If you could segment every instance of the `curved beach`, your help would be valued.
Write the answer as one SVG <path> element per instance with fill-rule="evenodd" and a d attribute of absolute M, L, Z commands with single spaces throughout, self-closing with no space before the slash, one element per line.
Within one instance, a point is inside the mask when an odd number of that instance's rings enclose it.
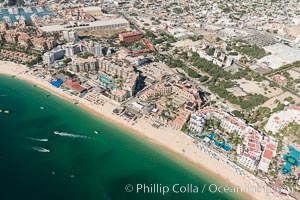
<path fill-rule="evenodd" d="M 247 199 L 289 199 L 286 197 L 274 192 L 257 191 L 267 186 L 264 182 L 249 174 L 245 176 L 240 175 L 223 163 L 218 161 L 207 154 L 199 150 L 193 142 L 193 139 L 179 131 L 175 131 L 165 127 L 157 129 L 153 127 L 143 119 L 138 119 L 136 124 L 133 125 L 119 116 L 113 114 L 112 111 L 117 105 L 107 100 L 104 106 L 99 105 L 95 105 L 88 101 L 75 96 L 71 96 L 63 92 L 63 90 L 53 87 L 51 84 L 44 80 L 24 72 L 28 70 L 28 67 L 11 62 L 0 61 L 0 73 L 12 76 L 27 81 L 71 102 L 78 101 L 80 106 L 91 113 L 96 115 L 120 127 L 151 141 L 163 147 L 167 150 L 175 153 L 179 156 L 187 160 L 186 162 L 191 162 L 203 172 L 204 171 L 218 179 L 225 185 L 241 188 L 256 188 L 255 192 L 250 189 L 249 190 L 245 189 L 242 195 Z M 268 187 L 267 191 L 272 191 Z"/>

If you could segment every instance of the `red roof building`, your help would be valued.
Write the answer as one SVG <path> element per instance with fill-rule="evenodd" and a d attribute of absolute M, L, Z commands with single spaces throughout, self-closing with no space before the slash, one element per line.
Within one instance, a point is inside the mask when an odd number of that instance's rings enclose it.
<path fill-rule="evenodd" d="M 140 31 L 137 31 L 133 32 L 128 32 L 119 34 L 119 37 L 120 41 L 126 42 L 130 42 L 137 41 L 141 40 L 142 36 L 142 33 Z"/>
<path fill-rule="evenodd" d="M 78 82 L 74 80 L 69 80 L 67 81 L 62 85 L 66 88 L 68 88 L 73 90 L 74 92 L 78 93 L 82 93 L 87 90 L 85 89 L 87 88 L 82 87 L 79 82 Z"/>

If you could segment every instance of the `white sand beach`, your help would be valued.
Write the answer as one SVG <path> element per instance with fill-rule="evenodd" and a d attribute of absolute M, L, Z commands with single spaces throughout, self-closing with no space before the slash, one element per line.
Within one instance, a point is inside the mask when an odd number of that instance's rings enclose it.
<path fill-rule="evenodd" d="M 113 114 L 112 110 L 117 106 L 108 101 L 103 106 L 99 105 L 95 105 L 84 99 L 66 94 L 63 90 L 54 87 L 46 81 L 24 72 L 29 69 L 26 66 L 13 63 L 13 62 L 0 61 L 0 74 L 13 75 L 20 79 L 27 81 L 69 101 L 74 102 L 74 100 L 78 101 L 80 106 L 94 114 L 111 122 L 124 129 L 125 128 L 131 132 L 152 141 L 159 145 L 164 147 L 168 151 L 173 152 L 185 159 L 190 161 L 200 170 L 206 172 L 220 181 L 224 185 L 233 187 L 248 188 L 256 188 L 256 190 L 263 190 L 265 183 L 251 175 L 241 176 L 223 163 L 216 160 L 198 149 L 193 142 L 193 139 L 179 131 L 175 131 L 165 127 L 157 129 L 153 127 L 143 119 L 138 119 L 136 124 L 132 126 L 132 123 L 125 120 L 121 117 Z M 279 194 L 268 189 L 270 192 L 259 191 L 253 192 L 253 189 L 244 193 L 245 199 L 260 199 L 269 200 L 279 199 L 277 200 L 290 199 L 287 197 Z"/>

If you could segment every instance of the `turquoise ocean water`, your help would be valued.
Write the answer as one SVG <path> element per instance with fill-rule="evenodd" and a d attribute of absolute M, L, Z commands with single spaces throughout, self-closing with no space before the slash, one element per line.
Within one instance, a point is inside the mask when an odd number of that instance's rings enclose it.
<path fill-rule="evenodd" d="M 212 193 L 207 190 L 210 183 L 218 183 L 204 171 L 200 171 L 186 161 L 176 157 L 159 146 L 144 140 L 88 113 L 80 108 L 53 95 L 46 97 L 47 92 L 15 78 L 0 75 L 0 109 L 11 109 L 11 114 L 0 113 L 0 200 L 67 200 L 96 200 L 109 199 L 118 200 L 128 199 L 132 200 L 137 199 L 193 199 L 197 200 L 238 199 L 242 198 L 229 194 Z M 136 191 L 137 184 L 167 186 L 171 191 L 164 195 L 153 192 L 147 195 L 147 189 Z M 183 186 L 190 184 L 198 187 L 198 193 L 175 193 L 172 188 L 175 183 Z M 134 190 L 131 192 L 125 192 L 126 184 L 132 184 L 127 188 Z M 54 134 L 54 130 L 64 133 L 59 135 Z M 93 130 L 100 130 L 101 134 L 95 134 Z M 205 183 L 207 187 L 201 192 Z M 47 150 L 51 152 L 41 152 Z"/>

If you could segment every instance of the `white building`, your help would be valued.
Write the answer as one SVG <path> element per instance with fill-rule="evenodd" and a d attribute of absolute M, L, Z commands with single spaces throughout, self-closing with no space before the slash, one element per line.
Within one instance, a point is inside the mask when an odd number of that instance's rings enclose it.
<path fill-rule="evenodd" d="M 63 48 L 65 51 L 65 56 L 67 57 L 71 57 L 80 52 L 81 51 L 79 46 L 77 44 L 69 43 L 65 45 L 64 44 Z"/>
<path fill-rule="evenodd" d="M 70 69 L 73 71 L 78 72 L 85 72 L 94 71 L 98 71 L 98 63 L 96 59 L 97 58 L 90 57 L 85 59 L 83 58 L 77 58 L 74 63 L 74 65 L 72 65 Z"/>
<path fill-rule="evenodd" d="M 275 139 L 268 137 L 270 138 L 266 138 L 262 143 L 264 150 L 262 154 L 261 159 L 258 166 L 258 169 L 262 171 L 267 173 L 269 169 L 269 166 L 272 160 L 272 158 L 276 156 L 276 151 L 278 144 L 276 140 L 275 142 Z"/>
<path fill-rule="evenodd" d="M 103 49 L 101 44 L 97 42 L 92 41 L 86 42 L 86 41 L 81 44 L 82 50 L 83 51 L 84 51 L 88 52 L 92 54 L 96 57 L 102 56 L 103 54 Z"/>
<path fill-rule="evenodd" d="M 213 107 L 207 107 L 192 113 L 189 124 L 189 128 L 194 132 L 201 133 L 203 129 L 205 124 L 205 120 L 214 119 L 220 121 L 220 126 L 224 128 L 227 132 L 234 132 L 238 135 L 244 139 L 243 144 L 238 146 L 237 150 L 238 156 L 238 162 L 245 167 L 252 171 L 259 169 L 267 173 L 269 165 L 276 153 L 277 146 L 277 142 L 266 137 L 260 132 L 256 130 L 252 127 L 246 124 L 246 122 L 239 118 L 235 117 L 224 111 Z"/>
<path fill-rule="evenodd" d="M 64 31 L 63 32 L 64 38 L 65 40 L 74 42 L 78 41 L 78 35 L 76 31 L 72 30 L 66 30 Z"/>
<path fill-rule="evenodd" d="M 102 53 L 102 45 L 99 43 L 97 43 L 94 45 L 95 51 L 94 55 L 96 56 L 96 57 L 104 55 Z"/>
<path fill-rule="evenodd" d="M 264 48 L 266 51 L 271 53 L 271 55 L 268 55 L 262 58 L 257 61 L 260 64 L 264 64 L 268 66 L 269 68 L 273 69 L 277 69 L 284 65 L 292 63 L 300 60 L 300 49 L 291 47 L 290 46 L 279 43 L 272 45 L 264 47 Z"/>
<path fill-rule="evenodd" d="M 196 133 L 201 133 L 203 130 L 205 123 L 205 119 L 201 116 L 200 116 L 196 113 L 192 113 L 190 119 L 189 128 L 193 131 L 198 132 Z"/>
<path fill-rule="evenodd" d="M 43 63 L 49 65 L 54 63 L 54 61 L 59 59 L 63 58 L 65 54 L 65 50 L 60 47 L 57 47 L 51 50 L 52 51 L 46 52 L 43 56 Z"/>
<path fill-rule="evenodd" d="M 41 31 L 46 32 L 60 32 L 72 30 L 77 31 L 85 31 L 102 30 L 106 30 L 122 28 L 127 28 L 129 27 L 129 23 L 126 19 L 122 18 L 119 18 L 115 19 L 110 19 L 100 20 L 92 22 L 84 23 L 77 22 L 77 25 L 67 24 L 63 25 L 57 24 L 47 25 L 40 27 Z"/>

